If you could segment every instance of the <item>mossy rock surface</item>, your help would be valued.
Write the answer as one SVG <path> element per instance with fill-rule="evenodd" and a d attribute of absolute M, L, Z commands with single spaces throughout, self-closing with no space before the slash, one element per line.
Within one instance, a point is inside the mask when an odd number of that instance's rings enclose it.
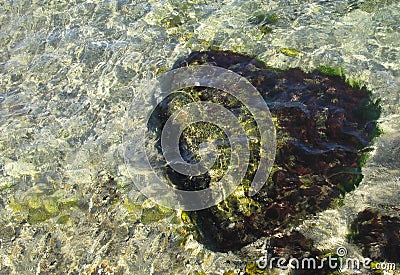
<path fill-rule="evenodd" d="M 208 209 L 188 213 L 192 222 L 196 224 L 198 240 L 211 249 L 219 251 L 227 251 L 239 249 L 262 236 L 271 236 L 297 224 L 309 215 L 328 209 L 346 193 L 356 188 L 362 178 L 361 167 L 364 154 L 373 140 L 379 133 L 377 122 L 381 111 L 378 102 L 372 101 L 370 92 L 363 88 L 350 86 L 342 76 L 328 74 L 317 70 L 307 74 L 299 69 L 280 70 L 268 67 L 262 62 L 252 57 L 231 52 L 217 51 L 207 52 L 194 52 L 187 57 L 176 62 L 174 68 L 200 64 L 214 65 L 232 70 L 249 80 L 258 90 L 270 108 L 277 132 L 277 149 L 275 161 L 269 179 L 261 191 L 252 197 L 248 196 L 248 190 L 258 165 L 260 142 L 257 125 L 246 107 L 236 99 L 222 91 L 210 88 L 196 87 L 175 92 L 158 105 L 150 120 L 149 129 L 159 137 L 163 126 L 172 113 L 178 109 L 181 104 L 197 101 L 210 101 L 223 105 L 236 115 L 246 132 L 255 137 L 249 141 L 251 151 L 247 173 L 237 190 L 221 203 Z M 195 161 L 199 150 L 198 145 L 210 137 L 219 141 L 217 148 L 217 160 L 212 168 L 206 173 L 196 177 L 190 177 L 177 173 L 167 166 L 163 171 L 174 187 L 185 190 L 198 190 L 209 187 L 211 181 L 218 181 L 223 175 L 222 171 L 229 165 L 227 154 L 230 154 L 228 143 L 222 131 L 205 123 L 186 128 L 180 139 L 182 157 L 188 161 Z M 154 145 L 161 152 L 159 139 Z"/>

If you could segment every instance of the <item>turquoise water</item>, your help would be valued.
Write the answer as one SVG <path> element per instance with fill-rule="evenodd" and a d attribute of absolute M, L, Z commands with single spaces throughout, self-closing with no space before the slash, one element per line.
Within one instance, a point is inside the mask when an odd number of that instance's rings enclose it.
<path fill-rule="evenodd" d="M 363 82 L 372 92 L 374 97 L 382 99 L 383 113 L 380 124 L 384 134 L 375 142 L 375 150 L 363 170 L 365 177 L 359 188 L 346 197 L 344 206 L 327 211 L 305 222 L 299 228 L 304 234 L 314 239 L 318 248 L 330 250 L 346 242 L 347 225 L 355 215 L 366 207 L 378 208 L 383 212 L 399 216 L 400 185 L 400 4 L 395 1 L 163 1 L 37 1 L 1 1 L 0 13 L 0 274 L 50 274 L 55 273 L 88 274 L 186 274 L 196 270 L 212 274 L 222 274 L 227 270 L 242 271 L 247 262 L 259 256 L 263 240 L 236 253 L 216 253 L 208 250 L 194 240 L 187 223 L 180 213 L 157 208 L 134 188 L 123 160 L 122 138 L 124 134 L 126 112 L 139 90 L 150 100 L 151 95 L 139 88 L 149 79 L 171 68 L 174 62 L 194 50 L 220 49 L 231 50 L 256 56 L 271 66 L 281 68 L 298 67 L 308 71 L 320 66 L 340 67 L 348 78 Z M 275 14 L 280 19 L 269 24 L 267 32 L 251 21 L 260 12 Z M 360 255 L 354 246 L 349 252 Z"/>

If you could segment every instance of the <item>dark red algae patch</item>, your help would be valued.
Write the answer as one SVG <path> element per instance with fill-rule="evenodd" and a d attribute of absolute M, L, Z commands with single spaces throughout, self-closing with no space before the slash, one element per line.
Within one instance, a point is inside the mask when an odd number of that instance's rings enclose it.
<path fill-rule="evenodd" d="M 194 52 L 186 58 L 177 61 L 174 68 L 200 64 L 219 66 L 233 71 L 248 79 L 258 90 L 270 108 L 277 132 L 277 154 L 269 179 L 261 191 L 252 197 L 247 195 L 247 190 L 255 172 L 259 159 L 259 140 L 250 141 L 250 165 L 242 184 L 242 192 L 235 192 L 219 205 L 204 210 L 187 213 L 195 225 L 198 240 L 210 249 L 217 251 L 229 251 L 236 250 L 264 236 L 270 236 L 283 233 L 309 216 L 337 205 L 344 194 L 356 188 L 362 178 L 361 167 L 372 140 L 380 133 L 376 122 L 381 112 L 378 102 L 374 102 L 366 89 L 348 85 L 342 77 L 315 71 L 307 74 L 299 69 L 280 70 L 267 67 L 264 63 L 254 58 L 231 52 L 209 51 L 207 52 Z M 236 99 L 219 90 L 201 87 L 196 87 L 174 93 L 157 107 L 150 121 L 149 129 L 158 134 L 173 110 L 180 106 L 176 102 L 212 101 L 223 105 L 237 116 L 246 131 L 258 128 L 248 110 Z M 212 135 L 224 141 L 224 136 L 211 126 L 198 124 L 181 135 L 181 155 L 189 161 L 195 156 L 196 146 Z M 272 241 L 277 247 L 275 251 L 277 255 L 289 255 L 294 253 L 300 258 L 305 251 L 310 251 L 310 243 L 296 231 L 283 238 L 273 237 Z M 219 180 L 214 174 L 207 173 L 197 177 L 188 177 L 175 172 L 167 166 L 165 173 L 174 187 L 186 190 L 198 190 L 209 186 L 211 180 Z M 225 153 L 229 153 L 224 142 L 221 142 L 219 157 L 213 169 L 217 172 L 224 168 Z M 159 141 L 155 146 L 161 151 Z M 291 243 L 291 235 L 296 240 Z"/>
<path fill-rule="evenodd" d="M 349 241 L 354 243 L 361 247 L 363 256 L 368 257 L 376 261 L 386 261 L 400 264 L 400 218 L 383 215 L 375 210 L 367 209 L 358 214 L 356 219 L 351 223 L 351 232 L 349 236 Z"/>

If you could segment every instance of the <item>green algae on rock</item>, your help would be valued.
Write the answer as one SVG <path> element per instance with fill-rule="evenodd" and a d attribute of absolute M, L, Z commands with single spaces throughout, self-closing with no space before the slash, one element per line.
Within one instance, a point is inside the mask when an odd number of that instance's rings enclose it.
<path fill-rule="evenodd" d="M 277 51 L 287 56 L 292 57 L 297 57 L 300 53 L 301 52 L 293 48 L 277 48 Z"/>
<path fill-rule="evenodd" d="M 51 218 L 59 217 L 56 223 L 64 223 L 69 221 L 66 215 L 69 212 L 70 208 L 78 207 L 80 203 L 80 197 L 67 194 L 62 190 L 52 192 L 40 184 L 33 187 L 21 196 L 13 196 L 9 205 L 16 214 L 16 219 L 21 221 L 25 220 L 32 224 L 43 222 Z M 59 216 L 63 214 L 65 216 Z"/>
<path fill-rule="evenodd" d="M 279 16 L 275 14 L 265 13 L 258 13 L 260 14 L 256 14 L 253 18 L 249 19 L 249 22 L 254 25 L 257 25 L 260 30 L 263 34 L 267 34 L 272 32 L 272 30 L 271 25 L 276 23 L 279 19 Z"/>
<path fill-rule="evenodd" d="M 241 185 L 229 197 L 219 204 L 207 209 L 188 213 L 192 222 L 196 224 L 198 240 L 212 250 L 223 251 L 236 250 L 254 241 L 262 236 L 269 236 L 283 232 L 309 215 L 328 209 L 347 192 L 356 188 L 362 178 L 361 167 L 363 155 L 368 149 L 373 138 L 379 134 L 377 120 L 381 112 L 378 102 L 372 101 L 370 92 L 363 87 L 352 87 L 340 76 L 327 74 L 316 70 L 308 74 L 298 69 L 281 70 L 269 68 L 262 62 L 254 58 L 231 52 L 209 51 L 207 52 L 194 52 L 186 58 L 177 61 L 174 68 L 200 64 L 213 65 L 234 71 L 249 80 L 258 90 L 270 108 L 277 132 L 277 152 L 275 162 L 266 185 L 253 198 L 247 194 L 259 160 L 260 140 L 257 125 L 246 107 L 234 97 L 222 91 L 203 87 L 196 87 L 175 92 L 158 105 L 149 121 L 148 127 L 158 138 L 154 145 L 161 153 L 160 132 L 171 114 L 187 103 L 198 101 L 210 101 L 223 105 L 236 116 L 247 133 L 252 133 L 253 138 L 249 140 L 250 153 L 249 166 Z M 222 131 L 205 123 L 198 123 L 187 127 L 180 137 L 180 148 L 182 157 L 189 162 L 196 162 L 200 143 L 208 141 L 210 137 L 217 142 L 217 159 L 214 165 L 207 173 L 194 177 L 185 176 L 174 171 L 167 165 L 158 172 L 163 172 L 175 188 L 186 190 L 200 190 L 208 187 L 212 181 L 218 181 L 229 162 L 227 157 L 230 153 L 229 144 Z"/>

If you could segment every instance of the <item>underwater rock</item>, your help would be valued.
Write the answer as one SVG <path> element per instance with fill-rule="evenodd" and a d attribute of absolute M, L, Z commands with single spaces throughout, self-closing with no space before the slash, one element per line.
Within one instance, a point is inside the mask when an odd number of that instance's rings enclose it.
<path fill-rule="evenodd" d="M 349 241 L 354 243 L 361 247 L 363 256 L 371 258 L 372 260 L 387 261 L 394 263 L 400 263 L 400 218 L 383 215 L 376 211 L 371 209 L 366 209 L 358 214 L 356 219 L 351 223 L 351 233 L 349 236 Z"/>
<path fill-rule="evenodd" d="M 197 239 L 210 249 L 218 251 L 227 251 L 239 249 L 263 236 L 270 236 L 279 233 L 297 224 L 309 215 L 328 209 L 347 192 L 353 190 L 362 179 L 361 167 L 365 160 L 365 155 L 371 142 L 379 133 L 376 120 L 380 117 L 379 101 L 373 101 L 369 92 L 363 87 L 351 87 L 341 76 L 315 71 L 307 73 L 298 69 L 280 70 L 267 67 L 264 63 L 254 58 L 231 52 L 209 51 L 207 52 L 194 52 L 186 58 L 177 61 L 173 68 L 202 64 L 218 66 L 234 71 L 249 80 L 257 89 L 268 104 L 276 127 L 277 147 L 275 162 L 267 182 L 255 196 L 250 197 L 247 191 L 258 167 L 260 142 L 257 126 L 248 109 L 234 97 L 220 90 L 202 87 L 195 87 L 174 92 L 158 105 L 150 118 L 148 127 L 158 138 L 154 145 L 160 153 L 162 152 L 159 138 L 164 125 L 172 113 L 186 104 L 196 101 L 209 101 L 222 105 L 234 114 L 247 133 L 257 137 L 249 140 L 250 154 L 248 170 L 240 186 L 231 195 L 218 205 L 203 210 L 187 213 L 198 228 Z M 185 190 L 200 190 L 219 180 L 229 164 L 230 147 L 224 132 L 209 123 L 198 122 L 184 129 L 180 139 L 180 147 L 182 158 L 189 162 L 196 162 L 199 158 L 199 144 L 209 140 L 217 140 L 217 155 L 215 163 L 208 172 L 199 176 L 186 176 L 178 173 L 168 166 L 162 172 L 174 187 Z"/>

